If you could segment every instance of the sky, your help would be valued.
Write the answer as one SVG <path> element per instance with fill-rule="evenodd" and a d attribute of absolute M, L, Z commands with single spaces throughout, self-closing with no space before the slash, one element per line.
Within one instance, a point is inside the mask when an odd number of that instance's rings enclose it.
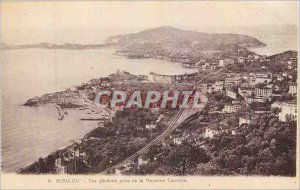
<path fill-rule="evenodd" d="M 42 41 L 53 42 L 84 42 L 101 41 L 107 36 L 125 32 L 136 32 L 142 29 L 167 25 L 177 27 L 192 27 L 199 28 L 207 26 L 234 26 L 257 25 L 261 26 L 268 25 L 298 25 L 298 5 L 296 1 L 224 1 L 220 2 L 216 1 L 154 1 L 85 1 L 66 1 L 62 2 L 54 1 L 48 1 L 44 2 L 36 1 L 30 1 L 26 2 L 1 2 L 1 41 L 7 43 L 26 43 Z"/>

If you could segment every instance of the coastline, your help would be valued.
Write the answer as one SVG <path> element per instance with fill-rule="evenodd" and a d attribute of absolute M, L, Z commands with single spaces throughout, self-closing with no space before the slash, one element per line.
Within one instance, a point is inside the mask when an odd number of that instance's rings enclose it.
<path fill-rule="evenodd" d="M 64 152 L 65 151 L 66 151 L 75 144 L 77 144 L 75 143 L 77 142 L 73 143 L 67 146 L 61 147 L 61 148 L 54 151 L 47 156 L 57 156 L 60 151 Z M 35 167 L 37 163 L 37 161 L 36 161 L 32 163 L 21 169 L 21 167 L 18 171 L 18 173 L 22 173 L 22 169 L 23 171 L 26 170 L 30 170 L 31 167 Z M 98 127 L 96 127 L 96 128 L 92 130 L 85 134 L 83 138 L 78 139 L 78 140 L 83 141 L 88 137 L 86 136 L 88 136 L 97 130 Z M 61 93 L 65 92 L 67 91 L 64 91 Z M 41 105 L 43 105 L 42 103 Z"/>

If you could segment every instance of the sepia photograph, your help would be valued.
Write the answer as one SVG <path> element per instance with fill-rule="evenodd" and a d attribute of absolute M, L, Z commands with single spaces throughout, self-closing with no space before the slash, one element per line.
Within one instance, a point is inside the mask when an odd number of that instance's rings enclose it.
<path fill-rule="evenodd" d="M 223 189 L 240 189 L 244 188 L 253 189 L 299 189 L 299 136 L 297 107 L 299 1 L 59 1 L 1 1 L 1 48 L 0 52 L 1 86 L 1 189 L 125 189 Z M 281 179 L 285 184 L 281 186 Z"/>

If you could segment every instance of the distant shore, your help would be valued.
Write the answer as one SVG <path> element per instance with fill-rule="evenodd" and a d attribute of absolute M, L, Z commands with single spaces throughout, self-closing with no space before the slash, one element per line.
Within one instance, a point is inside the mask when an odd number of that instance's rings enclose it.
<path fill-rule="evenodd" d="M 4 50 L 23 49 L 39 48 L 44 49 L 66 49 L 75 50 L 92 49 L 96 49 L 109 48 L 114 47 L 115 44 L 93 44 L 74 44 L 70 43 L 60 44 L 54 44 L 42 42 L 43 43 L 34 44 L 30 44 L 14 45 L 2 43 L 1 45 L 1 49 Z"/>

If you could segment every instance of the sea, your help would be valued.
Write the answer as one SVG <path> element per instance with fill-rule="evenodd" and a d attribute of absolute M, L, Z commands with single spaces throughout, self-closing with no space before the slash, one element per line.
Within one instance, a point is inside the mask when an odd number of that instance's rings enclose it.
<path fill-rule="evenodd" d="M 114 55 L 114 49 L 71 50 L 27 49 L 19 49 L 17 50 L 8 50 L 2 51 L 1 56 L 1 114 L 2 170 L 6 173 L 14 173 L 19 169 L 37 161 L 40 157 L 44 157 L 54 151 L 69 145 L 73 142 L 84 137 L 85 134 L 97 127 L 97 123 L 90 121 L 81 121 L 80 118 L 84 117 L 85 112 L 74 109 L 68 111 L 68 115 L 61 121 L 57 119 L 58 114 L 56 109 L 53 105 L 49 105 L 34 107 L 26 107 L 22 105 L 26 100 L 35 96 L 40 96 L 46 93 L 57 92 L 88 81 L 92 79 L 107 76 L 119 70 L 127 71 L 133 74 L 140 74 L 147 75 L 151 72 L 163 74 L 178 74 L 191 73 L 197 71 L 194 69 L 184 68 L 178 63 L 173 63 L 161 60 L 151 59 L 129 59 L 125 57 Z M 283 33 L 276 33 L 272 36 L 270 33 L 252 34 L 267 45 L 266 47 L 250 49 L 259 54 L 270 55 L 282 52 L 288 50 L 297 50 L 297 46 L 298 38 L 297 34 Z"/>
<path fill-rule="evenodd" d="M 97 126 L 97 122 L 93 121 L 82 121 L 79 119 L 84 117 L 85 112 L 74 109 L 68 110 L 68 115 L 61 121 L 57 119 L 58 115 L 57 110 L 53 105 L 40 106 L 36 107 L 26 107 L 22 105 L 27 99 L 47 93 L 55 92 L 64 90 L 75 85 L 79 85 L 92 79 L 108 76 L 118 70 L 123 71 L 127 71 L 133 74 L 140 74 L 147 75 L 151 72 L 166 74 L 179 74 L 196 72 L 196 70 L 184 68 L 178 63 L 173 63 L 161 60 L 151 59 L 128 59 L 125 57 L 114 55 L 114 50 L 108 49 L 76 50 L 58 50 L 36 49 L 3 50 L 1 59 L 2 65 L 1 83 L 2 93 L 2 166 L 4 172 L 14 172 L 23 167 L 56 150 L 66 146 L 79 139 Z"/>

